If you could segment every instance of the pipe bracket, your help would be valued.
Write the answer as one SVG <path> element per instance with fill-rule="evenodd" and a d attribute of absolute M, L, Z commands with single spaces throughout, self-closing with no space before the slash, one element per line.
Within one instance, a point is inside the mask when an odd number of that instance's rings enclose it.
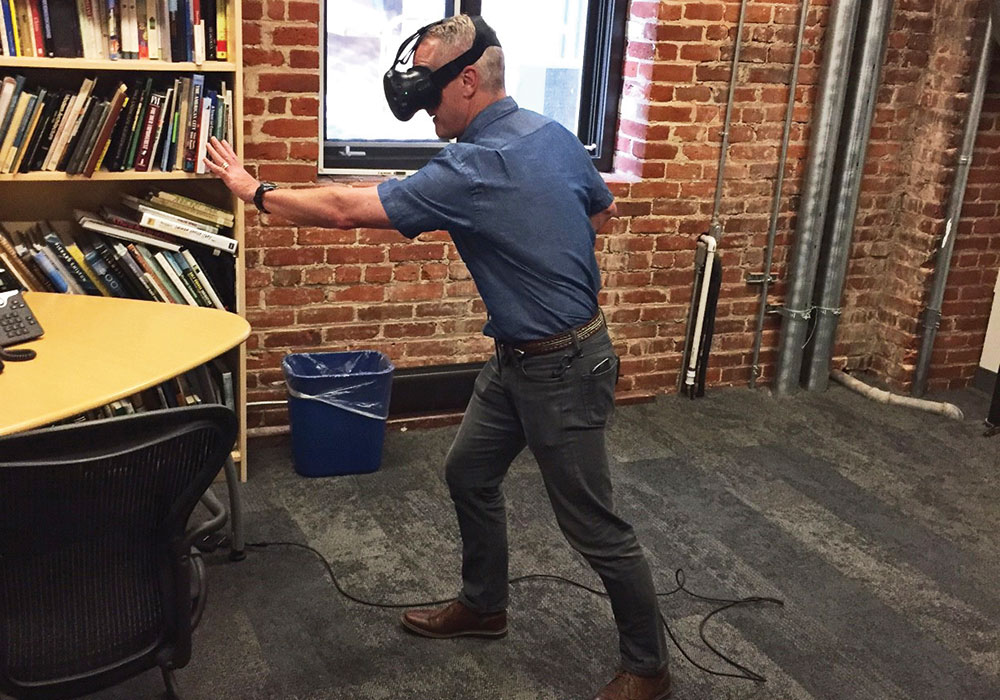
<path fill-rule="evenodd" d="M 789 309 L 785 307 L 775 305 L 769 307 L 772 313 L 776 313 L 782 316 L 795 319 L 808 320 L 812 317 L 812 312 L 815 307 L 811 307 L 800 310 Z"/>
<path fill-rule="evenodd" d="M 842 315 L 843 309 L 842 307 L 832 308 L 822 307 L 816 306 L 814 308 L 817 313 L 822 314 L 826 314 L 834 316 L 838 316 Z"/>

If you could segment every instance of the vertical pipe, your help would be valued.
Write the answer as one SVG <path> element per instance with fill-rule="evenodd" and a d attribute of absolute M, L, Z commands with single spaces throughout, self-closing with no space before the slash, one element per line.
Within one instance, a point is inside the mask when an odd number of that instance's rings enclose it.
<path fill-rule="evenodd" d="M 859 27 L 861 33 L 856 44 L 856 56 L 851 69 L 845 112 L 847 118 L 841 131 L 841 149 L 838 153 L 835 178 L 829 200 L 828 234 L 826 238 L 824 255 L 820 259 L 820 271 L 816 296 L 816 316 L 812 344 L 806 351 L 806 387 L 810 390 L 826 391 L 829 381 L 833 347 L 840 313 L 840 307 L 849 260 L 850 247 L 858 205 L 865 163 L 893 10 L 893 0 L 873 0 L 863 9 Z"/>
<path fill-rule="evenodd" d="M 769 228 L 763 268 L 763 277 L 758 312 L 749 383 L 751 389 L 756 388 L 756 381 L 761 375 L 759 360 L 762 342 L 763 328 L 767 307 L 768 292 L 771 279 L 771 270 L 783 185 L 787 169 L 787 155 L 789 150 L 791 129 L 794 114 L 801 59 L 804 46 L 804 37 L 810 5 L 809 0 L 802 0 L 794 59 L 789 89 L 789 95 L 778 163 L 779 167 L 772 200 Z"/>
<path fill-rule="evenodd" d="M 961 151 L 946 214 L 944 233 L 937 256 L 932 286 L 922 323 L 924 331 L 912 388 L 912 396 L 921 397 L 926 392 L 928 373 L 933 347 L 941 317 L 941 310 L 956 237 L 970 171 L 994 47 L 992 39 L 992 17 L 987 23 L 973 88 Z"/>
<path fill-rule="evenodd" d="M 861 0 L 839 0 L 830 4 L 830 17 L 825 45 L 826 49 L 821 73 L 819 95 L 812 126 L 809 154 L 794 246 L 789 261 L 789 280 L 783 315 L 775 389 L 778 394 L 789 394 L 797 388 L 802 366 L 802 351 L 805 344 L 827 201 L 833 173 L 833 162 L 846 92 L 846 79 Z"/>
<path fill-rule="evenodd" d="M 717 240 L 721 239 L 722 227 L 719 219 L 722 200 L 724 173 L 727 160 L 735 93 L 738 77 L 738 70 L 742 47 L 742 37 L 748 0 L 742 0 L 740 9 L 731 70 L 731 74 L 722 137 L 722 141 L 716 181 L 716 187 L 713 211 L 710 228 L 708 233 Z"/>

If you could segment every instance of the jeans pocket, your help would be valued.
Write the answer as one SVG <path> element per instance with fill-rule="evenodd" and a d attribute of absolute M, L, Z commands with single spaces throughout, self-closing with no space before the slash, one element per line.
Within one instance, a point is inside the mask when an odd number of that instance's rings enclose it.
<path fill-rule="evenodd" d="M 606 358 L 596 358 L 592 368 L 588 369 L 581 384 L 583 394 L 582 401 L 587 422 L 590 427 L 604 427 L 613 413 L 614 405 L 614 393 L 618 375 L 619 357 L 610 352 Z"/>

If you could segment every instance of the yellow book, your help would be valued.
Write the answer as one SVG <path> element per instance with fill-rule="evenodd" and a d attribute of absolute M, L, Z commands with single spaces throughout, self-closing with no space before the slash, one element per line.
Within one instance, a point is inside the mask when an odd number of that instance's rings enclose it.
<path fill-rule="evenodd" d="M 113 296 L 102 280 L 92 271 L 86 261 L 83 253 L 75 242 L 64 243 L 67 250 L 96 288 L 100 291 L 103 296 Z"/>
<path fill-rule="evenodd" d="M 15 48 L 18 56 L 25 56 L 29 55 L 22 46 L 19 34 L 16 9 L 13 0 L 7 0 L 10 11 L 11 25 L 13 33 Z M 0 0 L 1 2 L 5 0 Z"/>
<path fill-rule="evenodd" d="M 227 5 L 226 0 L 217 0 L 216 11 L 216 56 L 219 61 L 227 60 L 228 54 L 228 28 Z"/>

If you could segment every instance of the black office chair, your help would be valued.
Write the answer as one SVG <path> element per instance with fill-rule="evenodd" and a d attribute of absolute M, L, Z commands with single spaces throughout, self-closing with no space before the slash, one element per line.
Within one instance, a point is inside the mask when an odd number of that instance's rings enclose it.
<path fill-rule="evenodd" d="M 18 698 L 70 698 L 99 690 L 159 665 L 170 697 L 177 695 L 172 670 L 186 666 L 191 656 L 191 634 L 205 603 L 204 566 L 191 544 L 204 534 L 205 525 L 185 531 L 193 510 L 225 462 L 237 436 L 234 412 L 220 405 L 200 405 L 44 429 L 0 438 L 0 691 Z"/>

